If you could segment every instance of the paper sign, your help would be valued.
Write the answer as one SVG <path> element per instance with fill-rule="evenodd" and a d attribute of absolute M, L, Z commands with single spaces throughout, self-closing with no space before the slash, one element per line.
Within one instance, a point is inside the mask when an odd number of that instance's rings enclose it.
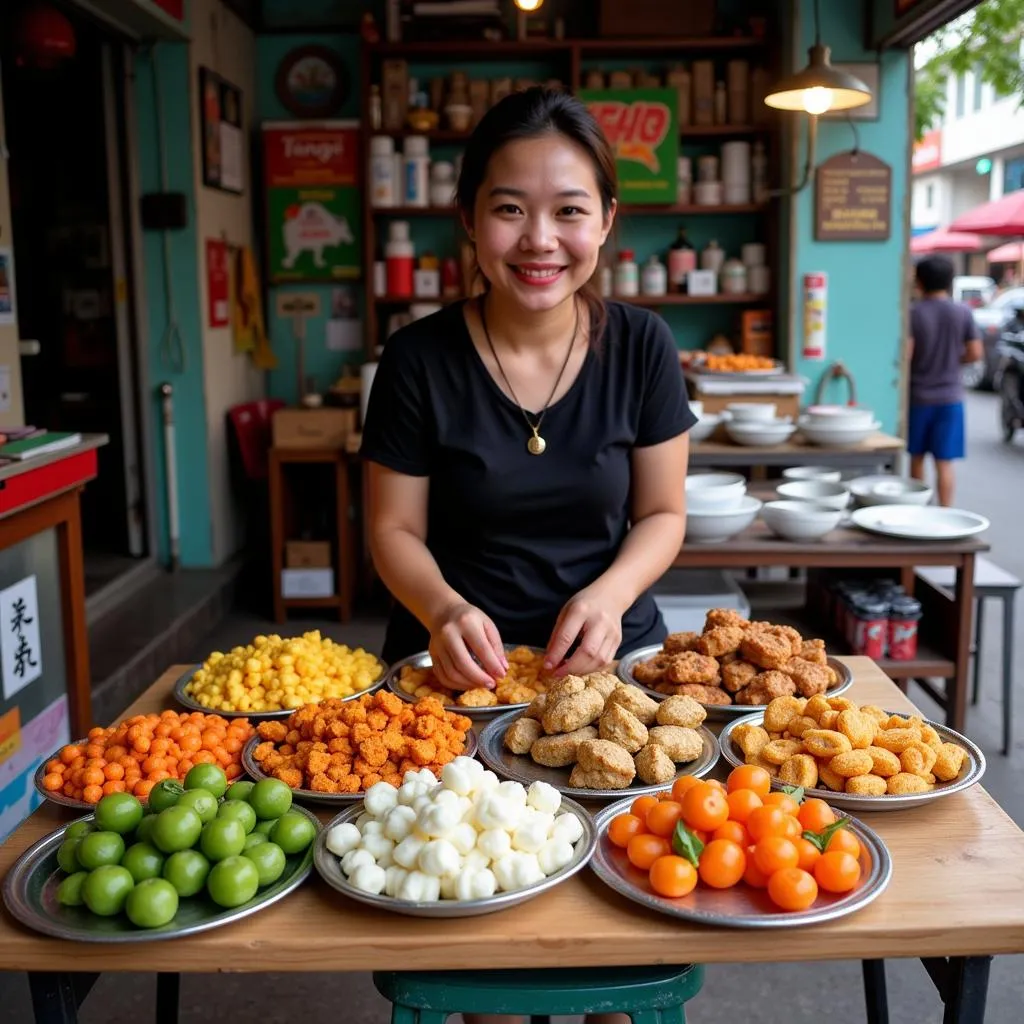
<path fill-rule="evenodd" d="M 827 301 L 828 279 L 826 272 L 806 273 L 803 279 L 804 303 L 804 319 L 803 358 L 809 360 L 824 360 L 826 351 Z"/>
<path fill-rule="evenodd" d="M 208 312 L 208 323 L 211 328 L 227 327 L 230 322 L 229 287 L 229 251 L 227 243 L 220 239 L 206 239 L 206 261 Z"/>
<path fill-rule="evenodd" d="M 3 692 L 5 700 L 9 700 L 15 694 L 42 675 L 42 662 L 36 582 L 35 575 L 26 578 L 0 592 L 0 659 L 2 663 Z"/>
<path fill-rule="evenodd" d="M 0 249 L 0 324 L 12 324 L 16 323 L 15 300 L 15 289 L 13 255 L 13 250 L 9 247 Z"/>

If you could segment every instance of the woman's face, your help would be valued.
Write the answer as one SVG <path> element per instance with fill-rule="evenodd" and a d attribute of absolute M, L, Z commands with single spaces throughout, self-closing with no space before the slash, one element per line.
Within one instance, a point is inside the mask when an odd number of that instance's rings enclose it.
<path fill-rule="evenodd" d="M 495 291 L 529 311 L 540 312 L 552 309 L 575 294 L 595 272 L 600 249 L 610 232 L 615 204 L 607 216 L 603 214 L 594 166 L 586 151 L 561 135 L 553 134 L 508 143 L 492 157 L 476 198 L 472 231 L 479 265 Z"/>

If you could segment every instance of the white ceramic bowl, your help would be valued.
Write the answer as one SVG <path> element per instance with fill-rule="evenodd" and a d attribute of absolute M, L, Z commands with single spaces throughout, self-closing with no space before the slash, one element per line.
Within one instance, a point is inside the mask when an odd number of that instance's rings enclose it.
<path fill-rule="evenodd" d="M 790 481 L 805 480 L 814 480 L 831 483 L 839 483 L 841 479 L 841 470 L 823 466 L 797 466 L 785 469 L 782 474 L 783 478 Z"/>
<path fill-rule="evenodd" d="M 689 400 L 689 408 L 692 413 L 699 418 L 703 416 L 704 413 L 703 402 L 698 400 Z"/>
<path fill-rule="evenodd" d="M 824 447 L 844 447 L 860 444 L 881 427 L 880 421 L 875 421 L 859 426 L 848 426 L 841 424 L 829 424 L 812 423 L 806 418 L 802 418 L 799 425 L 802 433 L 807 441 L 811 444 Z"/>
<path fill-rule="evenodd" d="M 724 542 L 748 527 L 754 520 L 762 507 L 761 501 L 746 494 L 734 509 L 700 512 L 689 509 L 687 513 L 687 522 L 685 539 L 686 543 L 710 544 Z"/>
<path fill-rule="evenodd" d="M 722 416 L 717 414 L 703 414 L 699 418 L 697 423 L 692 427 L 688 433 L 689 438 L 691 442 L 698 442 L 706 439 L 712 435 L 722 420 Z"/>
<path fill-rule="evenodd" d="M 829 508 L 802 501 L 785 500 L 766 502 L 761 510 L 761 517 L 772 532 L 785 539 L 796 542 L 819 540 L 838 525 L 843 514 L 841 510 Z"/>
<path fill-rule="evenodd" d="M 761 422 L 752 422 L 742 423 L 730 422 L 726 424 L 726 431 L 733 442 L 743 446 L 769 446 L 783 443 L 795 432 L 796 428 L 788 419 L 774 419 Z"/>
<path fill-rule="evenodd" d="M 731 403 L 726 406 L 726 410 L 730 415 L 733 421 L 739 423 L 773 421 L 776 417 L 776 405 L 772 403 Z"/>
<path fill-rule="evenodd" d="M 802 481 L 793 481 L 780 485 L 775 491 L 781 500 L 794 500 L 813 503 L 817 505 L 840 510 L 845 509 L 849 502 L 850 496 L 849 490 L 839 484 L 816 480 L 806 480 Z"/>
<path fill-rule="evenodd" d="M 697 473 L 687 476 L 685 483 L 688 511 L 709 512 L 735 509 L 742 500 L 746 492 L 746 480 L 742 475 L 730 473 Z"/>
<path fill-rule="evenodd" d="M 806 413 L 809 422 L 815 425 L 841 425 L 845 427 L 866 426 L 875 420 L 873 410 L 867 408 L 836 405 L 815 405 L 807 408 Z"/>
<path fill-rule="evenodd" d="M 922 482 L 894 475 L 873 475 L 853 479 L 847 484 L 857 504 L 861 506 L 870 506 L 886 504 L 899 505 L 929 505 L 933 495 L 933 489 Z"/>

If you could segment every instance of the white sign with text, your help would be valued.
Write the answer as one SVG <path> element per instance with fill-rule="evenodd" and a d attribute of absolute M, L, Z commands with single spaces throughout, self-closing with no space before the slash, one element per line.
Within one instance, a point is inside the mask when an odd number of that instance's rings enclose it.
<path fill-rule="evenodd" d="M 36 580 L 34 575 L 26 578 L 0 592 L 0 662 L 2 666 L 2 680 L 4 699 L 8 699 L 42 675 L 42 664 Z"/>

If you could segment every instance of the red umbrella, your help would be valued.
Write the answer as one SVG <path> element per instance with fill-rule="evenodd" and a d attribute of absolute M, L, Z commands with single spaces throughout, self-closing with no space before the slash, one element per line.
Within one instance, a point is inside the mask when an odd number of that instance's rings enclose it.
<path fill-rule="evenodd" d="M 969 232 L 986 235 L 1009 236 L 1024 236 L 1024 188 L 1007 194 L 996 200 L 980 205 L 957 218 L 951 226 L 951 230 Z"/>
<path fill-rule="evenodd" d="M 1009 262 L 1018 263 L 1024 256 L 1024 243 L 1018 242 L 1008 242 L 990 251 L 987 255 L 987 259 L 989 263 Z"/>
<path fill-rule="evenodd" d="M 956 232 L 946 229 L 937 229 L 926 234 L 913 237 L 910 243 L 910 251 L 915 254 L 949 253 L 964 252 L 975 252 L 981 249 L 981 238 L 975 234 Z"/>

